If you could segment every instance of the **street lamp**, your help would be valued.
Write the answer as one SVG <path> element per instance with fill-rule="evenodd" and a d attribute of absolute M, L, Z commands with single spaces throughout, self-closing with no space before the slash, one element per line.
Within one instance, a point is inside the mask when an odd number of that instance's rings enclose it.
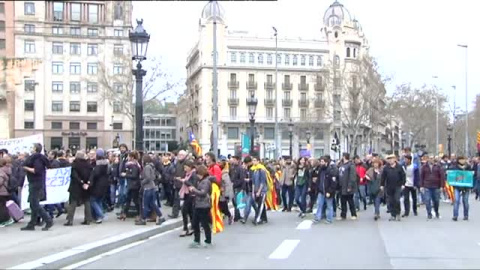
<path fill-rule="evenodd" d="M 465 155 L 468 156 L 469 145 L 468 124 L 468 61 L 467 63 L 468 55 L 468 45 L 464 44 L 458 44 L 457 46 L 465 49 L 465 110 L 466 114 L 465 121 Z"/>
<path fill-rule="evenodd" d="M 276 28 L 272 27 L 275 33 L 275 86 L 275 127 L 274 131 L 275 137 L 275 152 L 274 156 L 276 160 L 279 158 L 281 149 L 280 144 L 281 146 L 278 124 L 278 104 L 279 100 L 278 95 L 278 33 Z"/>
<path fill-rule="evenodd" d="M 129 37 L 132 47 L 132 60 L 137 61 L 136 70 L 132 70 L 134 76 L 136 81 L 136 93 L 135 116 L 136 127 L 135 140 L 135 147 L 137 151 L 143 151 L 143 92 L 142 88 L 143 82 L 143 78 L 146 74 L 146 71 L 142 69 L 141 61 L 146 60 L 146 55 L 150 36 L 143 27 L 143 19 L 141 20 L 137 20 L 137 26 L 134 31 L 129 33 Z"/>
<path fill-rule="evenodd" d="M 448 151 L 448 155 L 450 159 L 451 157 L 451 145 L 452 137 L 451 135 L 453 130 L 453 126 L 449 124 L 447 127 L 448 135 L 447 139 L 448 143 L 447 145 Z"/>
<path fill-rule="evenodd" d="M 439 108 L 438 95 L 439 94 L 435 93 L 436 107 L 436 149 L 436 154 L 439 154 Z M 438 76 L 433 76 L 434 79 L 438 79 Z"/>
<path fill-rule="evenodd" d="M 307 144 L 310 144 L 311 132 L 312 131 L 308 130 L 306 132 L 306 136 Z"/>
<path fill-rule="evenodd" d="M 251 142 L 250 151 L 250 155 L 253 155 L 254 151 L 254 140 L 255 134 L 254 130 L 255 118 L 256 109 L 258 102 L 257 98 L 255 98 L 254 94 L 252 91 L 250 98 L 247 98 L 247 101 L 246 101 L 250 118 L 250 129 L 251 131 L 250 136 Z"/>
<path fill-rule="evenodd" d="M 289 152 L 290 158 L 294 158 L 292 157 L 293 151 L 293 140 L 292 142 L 293 136 L 293 123 L 291 118 L 290 121 L 288 125 L 289 131 Z"/>

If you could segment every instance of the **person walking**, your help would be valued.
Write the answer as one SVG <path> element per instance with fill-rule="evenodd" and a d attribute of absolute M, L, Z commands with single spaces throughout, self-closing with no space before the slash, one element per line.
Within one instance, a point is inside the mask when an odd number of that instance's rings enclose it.
<path fill-rule="evenodd" d="M 469 195 L 472 188 L 468 187 L 454 187 L 455 201 L 454 200 L 453 216 L 452 221 L 458 221 L 460 203 L 464 204 L 463 205 L 463 220 L 468 221 L 469 217 Z M 449 170 L 469 171 L 473 171 L 472 167 L 467 163 L 466 157 L 462 156 L 458 156 L 456 165 L 450 167 Z"/>
<path fill-rule="evenodd" d="M 358 181 L 358 190 L 354 195 L 354 199 L 357 212 L 358 211 L 360 211 L 360 201 L 364 202 L 363 203 L 363 210 L 365 211 L 367 207 L 366 190 L 366 185 L 367 181 L 365 178 L 366 170 L 366 166 L 358 155 L 354 157 L 354 163 L 355 163 Z"/>
<path fill-rule="evenodd" d="M 221 192 L 219 203 L 219 206 L 221 213 L 225 215 L 228 219 L 228 222 L 230 226 L 233 222 L 233 217 L 229 209 L 228 204 L 231 197 L 232 199 L 234 195 L 233 192 L 233 185 L 230 178 L 229 173 L 229 169 L 227 163 L 227 161 L 221 161 L 220 163 L 220 167 L 222 171 L 222 175 L 221 184 L 220 188 Z"/>
<path fill-rule="evenodd" d="M 420 185 L 421 191 L 424 195 L 428 219 L 432 219 L 432 201 L 433 203 L 433 209 L 435 212 L 436 219 L 440 218 L 439 208 L 440 194 L 440 189 L 443 189 L 445 185 L 445 174 L 441 166 L 433 161 L 433 158 L 428 158 L 425 152 L 423 157 L 426 161 L 425 165 L 421 169 L 421 174 Z"/>
<path fill-rule="evenodd" d="M 310 200 L 307 209 L 306 213 L 312 213 L 318 198 L 318 182 L 317 184 L 318 174 L 321 166 L 319 160 L 314 158 L 309 159 L 310 167 L 310 171 L 309 169 L 310 179 L 311 181 L 309 182 L 308 193 Z"/>
<path fill-rule="evenodd" d="M 347 202 L 350 209 L 351 217 L 352 220 L 357 220 L 357 214 L 355 206 L 353 197 L 357 190 L 357 174 L 355 165 L 350 160 L 350 155 L 347 153 L 343 153 L 342 158 L 342 163 L 339 168 L 339 182 L 341 189 L 341 216 L 337 220 L 345 220 L 347 212 Z"/>
<path fill-rule="evenodd" d="M 205 243 L 208 247 L 212 245 L 212 234 L 210 225 L 211 221 L 210 213 L 211 205 L 211 187 L 212 183 L 210 179 L 208 169 L 203 165 L 197 166 L 197 176 L 199 177 L 199 181 L 196 187 L 194 186 L 189 186 L 189 190 L 194 196 L 194 213 L 192 225 L 194 233 L 194 242 L 190 246 L 190 248 L 197 248 L 201 247 L 200 240 L 200 224 L 203 229 L 205 234 Z"/>
<path fill-rule="evenodd" d="M 197 186 L 199 179 L 196 173 L 195 163 L 191 160 L 186 160 L 184 167 L 185 173 L 185 177 L 182 181 L 182 187 L 179 193 L 180 198 L 183 200 L 182 211 L 183 229 L 184 233 L 179 236 L 184 237 L 192 235 L 194 231 L 190 231 L 188 224 L 193 222 L 194 208 L 194 194 L 189 191 L 189 186 Z"/>
<path fill-rule="evenodd" d="M 230 170 L 231 172 L 231 179 L 233 186 L 234 194 L 233 201 L 233 205 L 235 209 L 234 212 L 234 222 L 241 220 L 241 216 L 240 211 L 237 207 L 237 205 L 242 202 L 237 202 L 237 197 L 240 192 L 245 192 L 246 185 L 245 180 L 245 170 L 242 166 L 240 158 L 237 156 L 233 156 L 231 160 L 232 166 Z"/>
<path fill-rule="evenodd" d="M 400 213 L 401 211 L 400 200 L 402 192 L 404 188 L 405 182 L 405 173 L 402 167 L 398 163 L 395 155 L 391 154 L 386 157 L 387 158 L 388 164 L 383 168 L 380 187 L 382 191 L 386 190 L 387 198 L 388 202 L 387 202 L 390 206 L 390 211 L 391 217 L 388 221 L 401 221 Z"/>
<path fill-rule="evenodd" d="M 299 217 L 303 219 L 306 215 L 306 197 L 308 188 L 310 181 L 310 172 L 308 168 L 308 162 L 307 158 L 303 157 L 298 160 L 298 167 L 295 176 L 295 200 L 300 209 Z"/>
<path fill-rule="evenodd" d="M 293 204 L 295 192 L 294 181 L 295 176 L 296 172 L 296 165 L 292 162 L 291 157 L 286 157 L 285 162 L 282 166 L 282 171 L 280 179 L 280 184 L 282 187 L 282 199 L 284 207 L 282 210 L 282 213 L 286 211 L 291 212 Z M 286 200 L 288 195 L 288 201 Z"/>
<path fill-rule="evenodd" d="M 4 227 L 10 225 L 14 223 L 14 220 L 10 217 L 7 206 L 6 205 L 7 201 L 11 198 L 11 194 L 8 189 L 9 183 L 9 177 L 5 171 L 3 169 L 6 165 L 7 163 L 5 159 L 6 158 L 0 158 L 0 227 Z"/>
<path fill-rule="evenodd" d="M 372 159 L 372 167 L 367 171 L 366 176 L 369 195 L 371 197 L 374 204 L 374 220 L 377 221 L 380 217 L 380 207 L 381 201 L 384 195 L 382 190 L 380 188 L 381 184 L 382 172 L 382 161 L 378 158 Z"/>
<path fill-rule="evenodd" d="M 120 151 L 118 169 L 117 175 L 119 176 L 118 185 L 118 197 L 117 206 L 121 208 L 123 208 L 126 200 L 128 187 L 127 186 L 127 180 L 122 174 L 126 172 L 127 168 L 126 165 L 128 161 L 128 148 L 126 144 L 121 144 L 119 147 Z"/>
<path fill-rule="evenodd" d="M 84 203 L 84 221 L 80 224 L 85 225 L 90 225 L 90 223 L 93 219 L 92 215 L 89 190 L 88 191 L 90 176 L 92 169 L 91 164 L 87 161 L 85 153 L 82 151 L 77 151 L 74 161 L 72 163 L 71 175 L 71 179 L 68 191 L 69 191 L 69 202 L 67 206 L 67 222 L 63 225 L 68 226 L 73 226 L 73 223 L 76 207 Z"/>
<path fill-rule="evenodd" d="M 126 171 L 119 176 L 123 177 L 127 179 L 127 187 L 128 187 L 126 203 L 122 212 L 118 219 L 125 220 L 129 211 L 132 200 L 135 206 L 138 217 L 141 215 L 141 209 L 140 205 L 139 194 L 141 186 L 140 177 L 141 171 L 141 167 L 138 161 L 139 157 L 137 152 L 133 151 L 128 154 L 128 161 L 126 164 Z"/>
<path fill-rule="evenodd" d="M 53 220 L 45 210 L 44 208 L 40 206 L 40 201 L 46 200 L 46 171 L 50 161 L 42 153 L 42 145 L 38 143 L 34 143 L 32 150 L 32 154 L 27 159 L 23 167 L 27 174 L 27 178 L 29 183 L 29 195 L 28 202 L 30 203 L 31 215 L 31 219 L 26 227 L 21 228 L 22 231 L 34 231 L 37 223 L 37 217 L 41 217 L 46 224 L 42 231 L 48 231 L 53 225 Z"/>
<path fill-rule="evenodd" d="M 95 166 L 90 176 L 89 182 L 90 196 L 90 202 L 92 209 L 93 218 L 97 224 L 101 224 L 105 217 L 103 211 L 103 199 L 105 195 L 109 189 L 109 184 L 108 167 L 109 163 L 107 159 L 105 159 L 105 153 L 103 149 L 100 148 L 95 151 Z"/>
<path fill-rule="evenodd" d="M 185 172 L 184 167 L 186 160 L 187 152 L 184 150 L 180 150 L 177 155 L 176 159 L 174 160 L 175 172 L 175 177 L 173 183 L 173 199 L 172 214 L 168 216 L 171 218 L 177 218 L 179 215 L 181 209 L 180 204 L 179 192 L 183 184 L 181 180 L 185 178 Z"/>
<path fill-rule="evenodd" d="M 336 190 L 337 174 L 335 167 L 332 165 L 330 165 L 330 158 L 325 156 L 320 158 L 317 175 L 316 186 L 317 184 L 318 195 L 317 210 L 315 216 L 314 222 L 318 222 L 322 221 L 324 205 L 326 204 L 326 223 L 330 225 L 333 221 L 333 198 Z"/>
<path fill-rule="evenodd" d="M 410 194 L 412 198 L 412 207 L 414 216 L 418 216 L 417 209 L 417 190 L 415 184 L 419 182 L 419 168 L 413 163 L 413 159 L 411 155 L 405 155 L 404 157 L 405 163 L 404 167 L 403 167 L 405 171 L 406 177 L 405 187 L 403 191 L 404 203 L 404 213 L 401 217 L 408 217 L 410 212 Z"/>

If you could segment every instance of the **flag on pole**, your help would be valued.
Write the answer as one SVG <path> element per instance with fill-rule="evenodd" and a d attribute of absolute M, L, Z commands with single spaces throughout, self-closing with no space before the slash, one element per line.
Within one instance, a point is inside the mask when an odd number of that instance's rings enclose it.
<path fill-rule="evenodd" d="M 212 228 L 212 232 L 215 234 L 223 231 L 224 227 L 222 215 L 219 208 L 220 189 L 217 183 L 212 183 L 211 201 L 212 203 L 211 210 Z"/>
<path fill-rule="evenodd" d="M 202 149 L 199 144 L 194 135 L 193 132 L 189 131 L 189 137 L 190 145 L 193 149 L 196 155 L 198 156 L 202 156 Z"/>

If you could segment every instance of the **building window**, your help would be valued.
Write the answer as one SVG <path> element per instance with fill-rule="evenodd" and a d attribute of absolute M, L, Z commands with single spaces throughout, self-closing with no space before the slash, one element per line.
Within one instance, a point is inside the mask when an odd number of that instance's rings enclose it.
<path fill-rule="evenodd" d="M 70 19 L 73 21 L 80 21 L 81 19 L 81 5 L 78 3 L 72 3 L 70 4 L 71 10 L 71 14 Z"/>
<path fill-rule="evenodd" d="M 31 24 L 25 24 L 24 27 L 24 32 L 27 33 L 35 33 L 35 25 Z"/>
<path fill-rule="evenodd" d="M 53 83 L 52 81 L 52 92 L 55 93 L 62 93 L 63 91 L 63 82 L 54 81 Z"/>
<path fill-rule="evenodd" d="M 24 15 L 35 15 L 35 4 L 31 2 L 25 2 L 24 5 Z"/>
<path fill-rule="evenodd" d="M 62 129 L 63 127 L 63 123 L 61 122 L 51 122 L 51 129 Z"/>
<path fill-rule="evenodd" d="M 340 121 L 341 119 L 341 111 L 335 110 L 334 113 L 334 121 Z"/>
<path fill-rule="evenodd" d="M 236 53 L 235 52 L 231 52 L 231 63 L 236 63 Z"/>
<path fill-rule="evenodd" d="M 309 66 L 313 66 L 314 64 L 314 57 L 313 56 L 309 56 Z"/>
<path fill-rule="evenodd" d="M 63 112 L 63 101 L 52 101 L 52 112 Z"/>
<path fill-rule="evenodd" d="M 322 130 L 318 130 L 315 135 L 315 137 L 314 135 L 315 140 L 324 140 L 324 131 Z"/>
<path fill-rule="evenodd" d="M 98 44 L 88 44 L 87 47 L 87 54 L 90 56 L 94 55 L 98 55 Z"/>
<path fill-rule="evenodd" d="M 98 84 L 96 83 L 91 82 L 93 83 L 88 83 L 87 86 L 87 93 L 97 93 L 98 91 Z"/>
<path fill-rule="evenodd" d="M 305 121 L 307 118 L 307 110 L 305 109 L 301 109 L 300 111 L 300 115 L 301 121 Z"/>
<path fill-rule="evenodd" d="M 55 35 L 63 35 L 63 27 L 57 26 L 53 26 L 52 29 L 52 34 Z"/>
<path fill-rule="evenodd" d="M 298 57 L 299 56 L 295 55 L 293 57 L 293 66 L 296 66 L 298 63 Z"/>
<path fill-rule="evenodd" d="M 122 130 L 123 128 L 123 123 L 113 123 L 113 129 L 116 130 Z"/>
<path fill-rule="evenodd" d="M 35 53 L 35 41 L 31 40 L 25 40 L 24 45 L 24 52 L 27 53 Z"/>
<path fill-rule="evenodd" d="M 236 82 L 237 81 L 236 77 L 236 73 L 231 73 L 230 76 L 230 82 Z"/>
<path fill-rule="evenodd" d="M 289 65 L 290 63 L 290 55 L 286 54 L 288 55 L 285 55 L 285 65 Z"/>
<path fill-rule="evenodd" d="M 79 94 L 81 89 L 80 90 L 81 85 L 80 82 L 70 82 L 70 93 L 73 94 Z"/>
<path fill-rule="evenodd" d="M 258 55 L 258 62 L 259 64 L 263 64 L 263 55 L 264 54 L 260 53 Z"/>
<path fill-rule="evenodd" d="M 272 119 L 273 117 L 273 107 L 266 107 L 266 118 L 268 119 Z"/>
<path fill-rule="evenodd" d="M 350 57 L 351 56 L 351 52 L 350 54 L 351 51 L 350 48 L 347 48 L 346 51 L 346 57 Z"/>
<path fill-rule="evenodd" d="M 69 122 L 69 129 L 72 130 L 79 130 L 80 128 L 80 123 L 78 122 Z"/>
<path fill-rule="evenodd" d="M 52 50 L 53 54 L 63 54 L 63 43 L 61 42 L 53 42 L 52 45 Z"/>
<path fill-rule="evenodd" d="M 254 59 L 255 57 L 254 53 L 249 53 L 249 63 L 254 63 Z"/>
<path fill-rule="evenodd" d="M 123 29 L 114 29 L 114 36 L 118 37 L 122 37 L 124 36 L 124 32 Z"/>
<path fill-rule="evenodd" d="M 24 128 L 27 129 L 34 129 L 34 122 L 32 121 L 25 121 L 24 124 Z"/>
<path fill-rule="evenodd" d="M 123 45 L 121 44 L 115 44 L 114 47 L 114 55 L 117 56 L 122 56 L 123 54 Z"/>
<path fill-rule="evenodd" d="M 121 102 L 118 101 L 114 101 L 113 104 L 113 112 L 116 113 L 121 113 L 122 109 L 122 107 Z"/>
<path fill-rule="evenodd" d="M 86 140 L 86 148 L 90 150 L 91 149 L 96 149 L 98 146 L 97 137 L 87 137 Z"/>
<path fill-rule="evenodd" d="M 35 91 L 35 81 L 33 80 L 25 80 L 24 83 L 24 88 L 25 86 L 24 91 L 26 92 L 30 92 Z"/>
<path fill-rule="evenodd" d="M 0 21 L 0 32 L 5 32 L 5 21 Z"/>
<path fill-rule="evenodd" d="M 228 127 L 227 132 L 227 138 L 230 139 L 238 139 L 239 137 L 239 128 L 237 127 Z"/>
<path fill-rule="evenodd" d="M 63 72 L 63 62 L 52 62 L 52 70 L 53 74 L 62 74 Z"/>
<path fill-rule="evenodd" d="M 273 99 L 274 97 L 274 95 L 272 90 L 267 90 L 266 93 L 266 98 L 269 99 Z"/>
<path fill-rule="evenodd" d="M 318 66 L 322 66 L 322 57 L 321 56 L 317 56 L 317 61 L 316 65 Z"/>
<path fill-rule="evenodd" d="M 87 32 L 88 36 L 98 36 L 98 29 L 96 28 L 88 28 Z"/>
<path fill-rule="evenodd" d="M 123 74 L 123 66 L 119 64 L 114 64 L 113 70 L 113 74 L 116 75 Z"/>
<path fill-rule="evenodd" d="M 286 84 L 290 84 L 290 75 L 284 75 L 284 83 Z"/>
<path fill-rule="evenodd" d="M 95 101 L 93 102 L 87 102 L 87 112 L 97 112 L 97 102 Z"/>
<path fill-rule="evenodd" d="M 81 55 L 81 44 L 79 43 L 71 43 L 70 46 L 70 54 L 73 55 Z"/>
<path fill-rule="evenodd" d="M 281 55 L 279 54 L 277 54 L 276 62 L 277 66 L 280 62 L 281 64 Z"/>
<path fill-rule="evenodd" d="M 70 30 L 70 35 L 76 36 L 80 36 L 81 34 L 81 28 L 79 27 L 71 27 Z"/>
<path fill-rule="evenodd" d="M 123 84 L 119 83 L 114 83 L 113 87 L 115 92 L 116 93 L 120 94 L 123 93 Z"/>
<path fill-rule="evenodd" d="M 237 93 L 236 89 L 231 89 L 230 92 L 230 99 L 236 99 L 237 97 Z"/>
<path fill-rule="evenodd" d="M 356 58 L 357 56 L 357 50 L 355 47 L 353 50 L 353 57 Z"/>
<path fill-rule="evenodd" d="M 53 20 L 56 21 L 63 21 L 64 15 L 63 13 L 64 9 L 64 3 L 62 2 L 54 2 L 53 5 Z"/>
<path fill-rule="evenodd" d="M 302 75 L 304 76 L 300 76 L 300 81 L 302 85 L 308 84 L 306 82 L 306 76 Z"/>
<path fill-rule="evenodd" d="M 301 66 L 305 66 L 306 64 L 306 58 L 303 54 L 301 57 Z"/>
<path fill-rule="evenodd" d="M 78 62 L 72 62 L 74 63 L 70 63 L 70 74 L 75 75 L 79 75 L 81 72 L 81 64 Z"/>
<path fill-rule="evenodd" d="M 93 23 L 98 23 L 98 15 L 99 6 L 94 4 L 89 4 L 88 7 L 88 22 Z"/>
<path fill-rule="evenodd" d="M 291 111 L 290 108 L 284 108 L 284 118 L 286 119 L 290 119 L 291 115 Z"/>
<path fill-rule="evenodd" d="M 24 110 L 27 111 L 34 111 L 35 107 L 34 100 L 25 100 L 24 103 Z"/>
<path fill-rule="evenodd" d="M 272 54 L 267 54 L 267 64 L 271 65 L 273 60 L 272 58 Z"/>
<path fill-rule="evenodd" d="M 237 107 L 233 106 L 234 107 L 230 107 L 230 117 L 232 120 L 236 119 L 237 115 Z"/>
<path fill-rule="evenodd" d="M 5 12 L 5 3 L 0 3 L 0 14 L 4 14 Z"/>
<path fill-rule="evenodd" d="M 264 138 L 267 139 L 274 139 L 275 137 L 275 132 L 274 128 L 266 128 L 268 127 L 264 128 Z"/>
<path fill-rule="evenodd" d="M 339 64 L 340 66 L 340 57 L 337 55 L 335 55 L 334 60 L 334 64 L 338 66 Z"/>
<path fill-rule="evenodd" d="M 246 59 L 246 56 L 244 52 L 243 52 L 241 53 L 240 54 L 240 63 L 245 63 Z"/>
<path fill-rule="evenodd" d="M 87 66 L 87 73 L 90 75 L 96 75 L 98 72 L 98 64 L 96 63 L 88 63 Z"/>
<path fill-rule="evenodd" d="M 290 91 L 284 91 L 284 99 L 286 100 L 290 100 L 291 94 L 290 96 Z"/>
<path fill-rule="evenodd" d="M 95 122 L 87 122 L 87 130 L 97 130 L 97 123 Z"/>
<path fill-rule="evenodd" d="M 6 40 L 4 39 L 0 39 L 0 49 L 5 49 L 6 47 Z"/>
<path fill-rule="evenodd" d="M 50 149 L 61 149 L 63 145 L 63 138 L 61 137 L 51 137 L 51 140 Z"/>
<path fill-rule="evenodd" d="M 248 74 L 248 80 L 249 82 L 254 83 L 255 81 L 255 75 L 253 74 Z"/>
<path fill-rule="evenodd" d="M 80 101 L 70 101 L 70 112 L 80 112 Z"/>

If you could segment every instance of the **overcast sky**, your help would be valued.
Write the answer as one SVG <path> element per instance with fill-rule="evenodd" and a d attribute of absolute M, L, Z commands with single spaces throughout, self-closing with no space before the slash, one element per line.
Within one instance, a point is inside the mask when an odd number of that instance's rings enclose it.
<path fill-rule="evenodd" d="M 370 44 L 372 55 L 378 60 L 382 75 L 393 76 L 393 82 L 386 86 L 391 93 L 397 84 L 410 83 L 415 86 L 426 84 L 436 84 L 449 96 L 452 105 L 454 95 L 451 85 L 457 86 L 456 98 L 457 104 L 463 110 L 465 106 L 465 49 L 457 47 L 457 44 L 468 44 L 468 97 L 471 110 L 475 95 L 480 93 L 480 42 L 479 19 L 480 1 L 468 0 L 353 0 L 340 1 L 361 24 Z M 198 40 L 198 24 L 202 9 L 207 1 L 190 2 L 186 1 L 134 1 L 133 19 L 144 18 L 144 27 L 151 36 L 149 47 L 148 56 L 161 60 L 164 69 L 177 79 L 184 79 L 186 75 L 185 65 L 188 52 Z M 271 27 L 276 26 L 280 36 L 311 38 L 319 38 L 324 12 L 334 0 L 280 0 L 271 2 L 239 1 L 221 1 L 220 4 L 224 7 L 229 30 L 244 30 L 267 35 L 272 34 Z M 436 80 L 431 77 L 438 76 Z M 179 91 L 186 87 L 182 86 Z"/>

